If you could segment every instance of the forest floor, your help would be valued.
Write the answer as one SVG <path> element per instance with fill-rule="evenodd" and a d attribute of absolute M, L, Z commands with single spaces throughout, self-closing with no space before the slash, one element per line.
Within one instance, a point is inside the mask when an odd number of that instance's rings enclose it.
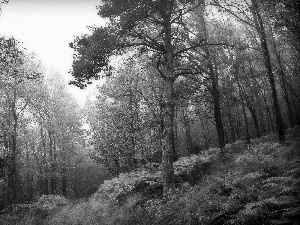
<path fill-rule="evenodd" d="M 162 225 L 223 225 L 227 224 L 246 225 L 289 225 L 300 224 L 300 129 L 296 128 L 288 133 L 287 140 L 284 144 L 279 144 L 276 137 L 272 135 L 253 140 L 250 146 L 241 141 L 226 145 L 226 158 L 224 163 L 220 158 L 220 149 L 211 149 L 204 151 L 199 154 L 181 158 L 174 165 L 176 185 L 174 189 L 167 198 L 162 198 L 162 191 L 161 172 L 159 168 L 147 167 L 141 168 L 130 173 L 122 174 L 115 178 L 104 182 L 93 196 L 87 200 L 72 202 L 60 196 L 43 196 L 35 203 L 25 206 L 20 205 L 11 213 L 0 217 L 0 224 L 25 224 L 32 225 L 37 224 L 60 225 L 66 224 L 71 225 L 94 225 L 99 224 L 108 225 L 132 225 L 136 224 L 149 225 L 153 224 Z"/>

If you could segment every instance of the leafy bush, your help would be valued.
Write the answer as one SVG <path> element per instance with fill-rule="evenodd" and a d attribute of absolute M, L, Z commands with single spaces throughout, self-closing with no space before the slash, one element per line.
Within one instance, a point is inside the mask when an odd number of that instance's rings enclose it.
<path fill-rule="evenodd" d="M 161 183 L 161 172 L 152 173 L 146 170 L 142 169 L 141 170 L 137 170 L 130 173 L 123 173 L 116 177 L 110 180 L 106 180 L 100 187 L 96 193 L 93 197 L 93 198 L 98 199 L 96 198 L 116 199 L 119 197 L 131 192 L 141 183 L 143 182 L 149 185 L 153 185 L 153 186 L 159 183 Z"/>
<path fill-rule="evenodd" d="M 65 205 L 68 204 L 68 200 L 63 196 L 57 195 L 43 195 L 38 198 L 37 202 L 34 203 L 34 206 L 37 208 L 50 211 L 59 206 Z"/>
<path fill-rule="evenodd" d="M 124 174 L 104 183 L 90 200 L 73 206 L 68 206 L 52 217 L 50 225 L 63 224 L 91 224 L 113 224 L 117 225 L 148 224 L 159 225 L 164 224 L 169 225 L 224 224 L 248 225 L 261 224 L 291 224 L 300 214 L 299 203 L 300 195 L 298 173 L 297 167 L 300 163 L 296 156 L 290 162 L 286 156 L 295 152 L 296 146 L 294 142 L 289 145 L 281 145 L 270 141 L 273 137 L 264 137 L 261 142 L 255 140 L 255 144 L 250 147 L 244 146 L 243 142 L 226 146 L 227 152 L 231 152 L 232 159 L 222 163 L 218 163 L 219 149 L 212 149 L 203 152 L 199 155 L 192 155 L 188 157 L 184 157 L 174 164 L 176 187 L 167 198 L 162 199 L 160 195 L 152 194 L 157 191 L 161 193 L 161 172 L 143 169 Z"/>

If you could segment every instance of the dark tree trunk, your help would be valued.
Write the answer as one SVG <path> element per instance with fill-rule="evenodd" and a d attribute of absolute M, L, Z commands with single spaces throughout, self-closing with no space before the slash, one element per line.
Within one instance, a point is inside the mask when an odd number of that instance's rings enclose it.
<path fill-rule="evenodd" d="M 172 43 L 172 37 L 171 16 L 173 9 L 174 5 L 174 1 L 163 1 L 164 9 L 160 12 L 163 19 L 164 39 L 164 44 L 165 54 L 164 52 L 165 60 L 165 64 L 163 65 L 164 75 L 164 94 L 165 102 L 164 125 L 163 144 L 162 159 L 163 173 L 162 177 L 163 183 L 163 194 L 166 198 L 170 190 L 174 188 L 174 173 L 173 162 L 175 149 L 174 126 L 174 84 L 175 80 L 173 48 Z"/>
<path fill-rule="evenodd" d="M 221 150 L 222 155 L 224 156 L 224 154 L 223 150 L 225 147 L 225 142 L 224 129 L 222 120 L 221 116 L 220 97 L 220 95 L 218 83 L 218 74 L 216 62 L 215 57 L 214 59 L 214 63 L 212 60 L 212 56 L 210 51 L 208 47 L 208 45 L 204 47 L 205 52 L 205 56 L 208 63 L 209 75 L 211 83 L 211 93 L 213 100 L 214 120 L 215 120 L 217 135 L 218 137 L 219 147 Z M 205 39 L 204 44 L 208 44 L 208 40 L 207 42 L 208 37 L 205 20 L 202 14 L 203 25 Z"/>
<path fill-rule="evenodd" d="M 43 176 L 41 178 L 41 186 L 43 190 L 43 194 L 47 195 L 49 194 L 49 190 L 48 185 L 49 187 L 48 180 L 48 174 L 47 157 L 47 153 L 45 139 L 43 132 L 43 122 L 41 119 L 40 124 L 40 133 L 42 148 L 43 156 L 42 163 L 43 161 L 42 172 Z"/>
<path fill-rule="evenodd" d="M 177 123 L 178 117 L 178 109 L 179 108 L 175 109 L 174 118 L 174 139 L 175 143 L 174 154 L 173 152 L 174 156 L 174 162 L 178 160 L 178 153 L 177 155 L 178 147 L 178 121 Z"/>
<path fill-rule="evenodd" d="M 203 117 L 205 116 L 202 116 L 199 107 L 196 111 L 197 114 L 200 121 L 200 125 L 203 129 L 203 132 L 204 146 L 203 145 L 202 143 L 201 149 L 202 147 L 203 146 L 203 149 L 209 149 L 211 143 L 210 136 L 209 128 L 208 124 L 208 120 Z"/>
<path fill-rule="evenodd" d="M 26 174 L 27 190 L 27 199 L 28 201 L 32 201 L 33 197 L 33 178 L 31 174 L 31 172 L 30 174 L 27 168 Z M 26 162 L 29 166 L 30 161 L 29 154 L 29 152 L 27 144 L 26 145 Z M 34 146 L 33 147 L 34 149 Z"/>
<path fill-rule="evenodd" d="M 13 204 L 17 203 L 18 199 L 18 194 L 20 189 L 19 186 L 18 178 L 17 163 L 17 157 L 18 153 L 17 146 L 17 136 L 18 118 L 16 110 L 16 100 L 17 96 L 16 89 L 14 89 L 13 96 L 13 100 L 11 108 L 12 112 L 13 120 L 13 132 L 11 136 L 11 149 L 10 164 L 9 183 L 10 196 L 10 200 L 12 204 Z"/>
<path fill-rule="evenodd" d="M 275 54 L 276 57 L 279 65 L 279 74 L 281 78 L 281 84 L 284 95 L 284 100 L 285 98 L 288 113 L 289 117 L 290 126 L 293 127 L 294 127 L 295 124 L 294 119 L 294 113 L 293 113 L 291 104 L 288 91 L 287 90 L 287 86 L 286 82 L 284 69 L 282 63 L 282 61 L 280 55 L 277 50 L 275 42 L 273 42 L 273 46 Z"/>
<path fill-rule="evenodd" d="M 50 192 L 53 196 L 55 193 L 55 174 L 55 144 L 54 135 L 53 131 L 48 130 L 49 138 L 49 147 L 50 165 Z"/>
<path fill-rule="evenodd" d="M 227 110 L 228 118 L 230 129 L 230 138 L 231 136 L 230 142 L 235 142 L 236 140 L 235 131 L 234 122 L 231 109 L 230 108 L 229 101 L 227 101 Z"/>
<path fill-rule="evenodd" d="M 236 137 L 238 140 L 241 136 L 241 121 L 240 117 L 239 113 L 240 115 L 239 110 L 236 114 L 236 120 L 235 118 L 236 123 L 235 124 Z"/>
<path fill-rule="evenodd" d="M 284 126 L 283 120 L 279 104 L 276 88 L 274 75 L 272 70 L 271 61 L 270 55 L 268 47 L 266 35 L 262 19 L 260 13 L 258 12 L 258 8 L 256 0 L 251 0 L 252 4 L 252 7 L 251 7 L 254 20 L 256 27 L 260 37 L 261 47 L 263 54 L 264 62 L 267 73 L 269 79 L 269 83 L 271 88 L 272 94 L 273 104 L 276 118 L 278 135 L 279 135 L 279 142 L 282 143 L 285 141 Z"/>
<path fill-rule="evenodd" d="M 170 79 L 166 79 L 165 88 L 165 113 L 164 117 L 163 148 L 162 156 L 163 172 L 163 190 L 164 196 L 167 196 L 170 190 L 173 188 L 174 184 L 174 176 L 173 161 L 175 148 L 174 137 L 174 113 L 173 92 L 173 88 L 174 82 Z"/>
<path fill-rule="evenodd" d="M 191 134 L 190 127 L 190 122 L 188 117 L 187 110 L 183 109 L 183 121 L 185 129 L 186 137 L 186 141 L 187 151 L 189 154 L 193 154 L 194 153 L 193 151 L 193 147 Z"/>
<path fill-rule="evenodd" d="M 235 80 L 238 86 L 239 97 L 241 100 L 243 115 L 245 123 L 246 136 L 247 144 L 250 144 L 251 142 L 249 131 L 249 127 L 246 113 L 246 109 L 244 101 L 244 97 L 245 99 L 246 97 L 243 93 L 242 85 L 241 84 L 238 75 L 239 77 L 239 62 L 235 62 L 237 63 L 234 66 L 234 73 Z"/>
<path fill-rule="evenodd" d="M 258 120 L 257 117 L 256 112 L 252 105 L 249 101 L 247 101 L 247 105 L 249 110 L 252 117 L 256 132 L 256 137 L 258 138 L 262 137 L 261 136 Z M 246 96 L 245 97 L 246 99 Z"/>
<path fill-rule="evenodd" d="M 43 184 L 44 182 L 43 186 L 44 184 L 44 194 L 47 195 L 49 194 L 49 182 L 47 177 L 45 177 L 44 180 Z"/>
<path fill-rule="evenodd" d="M 259 115 L 261 119 L 261 132 L 263 135 L 266 134 L 266 121 L 264 111 L 262 110 L 263 108 L 264 107 L 260 106 L 260 111 L 259 109 L 260 113 Z"/>
<path fill-rule="evenodd" d="M 220 96 L 219 91 L 215 80 L 214 82 L 213 80 L 212 85 L 213 94 L 214 106 L 214 117 L 216 125 L 217 135 L 218 135 L 219 147 L 222 151 L 223 150 L 225 146 L 225 142 L 224 129 L 221 115 L 220 100 Z"/>
<path fill-rule="evenodd" d="M 204 137 L 206 141 L 206 148 L 209 149 L 211 145 L 210 130 L 209 132 L 208 121 L 209 120 L 205 120 L 205 135 Z"/>
<path fill-rule="evenodd" d="M 266 97 L 264 91 L 263 94 L 263 98 L 266 112 L 267 116 L 268 124 L 269 128 L 269 132 L 275 133 L 275 128 L 274 128 L 272 116 L 271 111 L 268 105 Z"/>
<path fill-rule="evenodd" d="M 245 106 L 244 102 L 242 102 L 242 107 L 245 124 L 246 136 L 247 145 L 248 144 L 252 143 L 251 142 L 249 131 L 249 127 L 247 118 Z"/>
<path fill-rule="evenodd" d="M 289 95 L 287 89 L 286 79 L 285 76 L 285 72 L 280 53 L 277 49 L 277 48 L 273 32 L 273 29 L 270 23 L 270 21 L 268 21 L 268 23 L 271 33 L 271 42 L 274 54 L 278 63 L 279 69 L 279 73 L 281 80 L 281 86 L 284 94 L 284 98 L 286 102 L 288 114 L 289 116 L 289 121 L 292 128 L 294 125 L 294 118 L 290 100 Z"/>
<path fill-rule="evenodd" d="M 67 196 L 67 181 L 66 168 L 63 168 L 62 171 L 62 192 L 63 196 Z"/>

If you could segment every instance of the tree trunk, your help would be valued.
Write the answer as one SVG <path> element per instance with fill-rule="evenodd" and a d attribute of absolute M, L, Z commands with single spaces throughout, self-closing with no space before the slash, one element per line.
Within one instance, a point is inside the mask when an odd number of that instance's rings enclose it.
<path fill-rule="evenodd" d="M 220 99 L 220 95 L 218 87 L 218 80 L 217 76 L 214 72 L 212 68 L 210 70 L 212 81 L 212 92 L 213 96 L 214 112 L 214 117 L 216 125 L 217 135 L 218 135 L 219 147 L 222 151 L 223 150 L 225 146 L 225 142 L 224 129 L 221 114 Z"/>
<path fill-rule="evenodd" d="M 49 136 L 49 147 L 50 165 L 50 192 L 53 196 L 55 193 L 55 142 L 53 133 L 54 132 L 49 130 L 48 132 Z"/>
<path fill-rule="evenodd" d="M 174 175 L 173 162 L 175 145 L 174 144 L 174 113 L 173 92 L 173 88 L 174 82 L 170 79 L 166 79 L 165 88 L 165 113 L 164 117 L 163 148 L 162 156 L 163 172 L 163 190 L 164 196 L 167 196 L 170 190 L 173 188 L 174 184 Z"/>
<path fill-rule="evenodd" d="M 43 194 L 47 195 L 49 194 L 48 183 L 48 170 L 47 153 L 45 139 L 43 132 L 43 122 L 41 119 L 40 124 L 40 134 L 42 147 L 43 157 L 42 161 L 43 165 L 42 168 L 43 168 L 41 180 L 43 192 Z"/>
<path fill-rule="evenodd" d="M 266 122 L 264 111 L 262 110 L 263 108 L 260 104 L 259 115 L 261 119 L 261 132 L 264 136 L 266 133 L 266 124 L 265 120 Z"/>
<path fill-rule="evenodd" d="M 187 109 L 183 109 L 183 121 L 185 129 L 186 135 L 186 142 L 187 150 L 188 154 L 192 154 L 194 153 L 193 151 L 193 147 L 191 134 L 190 129 L 190 124 L 187 112 Z"/>
<path fill-rule="evenodd" d="M 256 132 L 256 137 L 258 138 L 262 137 L 261 136 L 258 120 L 257 117 L 256 112 L 251 103 L 249 102 L 251 101 L 247 101 L 247 105 L 252 117 Z M 245 97 L 246 99 L 246 96 Z"/>
<path fill-rule="evenodd" d="M 174 153 L 174 162 L 178 160 L 178 153 L 177 155 L 178 147 L 178 121 L 177 123 L 178 117 L 178 107 L 177 109 L 173 109 L 175 110 L 174 113 L 174 138 L 175 146 L 174 150 L 175 148 L 173 155 Z"/>
<path fill-rule="evenodd" d="M 17 136 L 18 118 L 16 110 L 16 100 L 17 96 L 16 89 L 14 89 L 13 96 L 13 101 L 11 107 L 13 119 L 13 132 L 11 136 L 11 148 L 10 167 L 9 187 L 10 192 L 11 190 L 10 199 L 11 203 L 13 204 L 17 203 L 18 199 L 19 184 L 18 181 L 17 161 L 18 150 L 17 149 Z"/>
<path fill-rule="evenodd" d="M 262 19 L 260 14 L 258 11 L 258 7 L 256 1 L 257 0 L 251 0 L 252 4 L 251 10 L 252 12 L 257 31 L 258 31 L 260 37 L 261 47 L 263 54 L 264 61 L 265 67 L 266 68 L 272 93 L 273 104 L 276 118 L 278 135 L 279 135 L 279 142 L 282 143 L 285 141 L 284 126 L 283 120 L 279 104 L 276 88 L 274 75 L 272 70 L 271 61 L 270 55 L 267 42 L 266 35 Z"/>
<path fill-rule="evenodd" d="M 246 111 L 244 102 L 242 102 L 242 107 L 245 124 L 246 136 L 247 145 L 248 144 L 252 143 L 251 142 L 249 131 L 249 127 L 247 119 Z"/>
<path fill-rule="evenodd" d="M 63 168 L 62 171 L 62 192 L 63 196 L 67 196 L 67 181 L 66 168 Z"/>
<path fill-rule="evenodd" d="M 283 67 L 281 58 L 279 53 L 277 50 L 276 45 L 274 40 L 273 42 L 272 42 L 275 55 L 279 65 L 279 74 L 281 78 L 281 84 L 283 91 L 284 95 L 284 99 L 285 99 L 288 112 L 289 118 L 289 120 L 291 127 L 294 127 L 295 123 L 294 122 L 294 118 L 291 104 L 289 96 L 287 89 L 287 85 L 286 82 L 284 69 Z"/>
<path fill-rule="evenodd" d="M 241 136 L 241 121 L 240 117 L 239 113 L 240 114 L 238 110 L 236 113 L 236 117 L 235 121 L 236 121 L 235 125 L 236 137 L 238 140 Z"/>
<path fill-rule="evenodd" d="M 174 2 L 172 1 L 166 1 L 162 15 L 164 22 L 164 40 L 165 56 L 164 75 L 164 92 L 165 104 L 164 123 L 163 146 L 162 158 L 163 174 L 163 194 L 166 198 L 170 190 L 174 188 L 174 174 L 173 161 L 175 148 L 174 129 L 174 84 L 175 80 L 174 71 L 174 61 L 172 41 L 171 14 L 172 14 Z"/>
<path fill-rule="evenodd" d="M 33 185 L 32 187 L 33 179 L 32 175 L 33 174 L 29 173 L 28 167 L 26 171 L 27 192 L 27 199 L 28 201 L 32 201 L 33 199 Z M 26 163 L 28 166 L 30 162 L 29 151 L 27 143 L 26 144 Z"/>
<path fill-rule="evenodd" d="M 228 104 L 226 104 L 227 106 L 227 110 L 228 118 L 230 129 L 230 135 L 231 139 L 230 142 L 234 142 L 236 141 L 235 130 L 233 118 L 231 109 L 230 108 L 229 101 L 225 102 Z"/>
<path fill-rule="evenodd" d="M 211 82 L 211 92 L 213 100 L 214 108 L 214 117 L 216 125 L 217 135 L 218 137 L 219 147 L 221 150 L 222 155 L 224 154 L 223 150 L 225 147 L 225 142 L 224 129 L 221 116 L 220 100 L 220 96 L 218 84 L 218 72 L 216 66 L 216 61 L 214 57 L 214 63 L 212 62 L 212 58 L 211 53 L 207 45 L 205 45 L 204 49 L 205 51 L 206 56 L 205 56 L 208 62 L 209 75 Z M 202 15 L 203 26 L 204 28 L 205 44 L 209 44 L 207 40 L 208 38 L 205 20 L 203 14 Z"/>
<path fill-rule="evenodd" d="M 244 95 L 243 94 L 242 86 L 239 80 L 239 76 L 238 78 L 239 72 L 239 65 L 237 61 L 236 64 L 234 66 L 234 73 L 233 73 L 238 87 L 239 97 L 241 100 L 242 107 L 243 113 L 243 115 L 245 123 L 246 136 L 247 144 L 250 144 L 251 142 L 249 131 L 248 121 L 247 118 L 245 104 L 243 99 L 243 95 L 246 99 L 246 96 Z"/>
<path fill-rule="evenodd" d="M 286 81 L 285 76 L 285 72 L 281 57 L 276 45 L 276 43 L 273 32 L 273 29 L 270 23 L 270 21 L 268 21 L 269 29 L 270 27 L 271 37 L 271 43 L 276 59 L 278 63 L 279 69 L 279 73 L 281 80 L 281 86 L 284 94 L 284 98 L 286 102 L 289 117 L 289 121 L 292 128 L 294 125 L 294 118 L 290 100 L 289 98 L 289 94 L 288 94 Z"/>
<path fill-rule="evenodd" d="M 275 133 L 275 129 L 273 123 L 273 121 L 270 108 L 269 108 L 266 97 L 264 91 L 263 93 L 263 98 L 266 111 L 268 121 L 270 122 L 268 122 L 269 128 L 269 132 L 272 131 L 272 133 Z"/>

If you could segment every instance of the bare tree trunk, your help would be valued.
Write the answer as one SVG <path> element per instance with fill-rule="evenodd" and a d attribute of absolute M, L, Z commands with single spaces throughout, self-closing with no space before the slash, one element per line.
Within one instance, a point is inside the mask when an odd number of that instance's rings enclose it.
<path fill-rule="evenodd" d="M 286 79 L 285 72 L 280 53 L 277 48 L 273 32 L 273 29 L 270 23 L 270 21 L 268 21 L 269 28 L 271 33 L 271 43 L 276 59 L 278 63 L 279 69 L 279 73 L 281 80 L 281 86 L 284 94 L 284 98 L 286 102 L 287 106 L 288 113 L 289 117 L 289 121 L 292 128 L 294 125 L 294 118 L 290 100 L 289 97 L 289 95 L 287 89 Z"/>
<path fill-rule="evenodd" d="M 269 121 L 268 124 L 269 128 L 269 132 L 272 131 L 272 133 L 275 133 L 275 128 L 274 128 L 272 116 L 271 111 L 268 105 L 266 97 L 264 91 L 263 93 L 263 98 L 266 112 L 268 121 Z"/>
<path fill-rule="evenodd" d="M 174 119 L 174 136 L 175 146 L 174 150 L 175 148 L 173 155 L 174 153 L 174 162 L 178 160 L 178 153 L 177 155 L 178 147 L 178 121 L 177 123 L 178 115 L 178 106 L 176 110 L 175 108 Z"/>
<path fill-rule="evenodd" d="M 45 139 L 43 132 L 43 122 L 41 118 L 40 125 L 40 133 L 42 149 L 43 154 L 42 163 L 43 164 L 42 169 L 41 186 L 43 194 L 47 195 L 49 194 L 48 183 L 48 170 L 47 153 Z"/>
<path fill-rule="evenodd" d="M 66 172 L 67 174 L 66 168 L 63 168 L 62 171 L 62 192 L 63 196 L 67 196 L 67 177 Z"/>
<path fill-rule="evenodd" d="M 190 127 L 190 122 L 188 116 L 187 109 L 183 109 L 183 121 L 185 129 L 186 135 L 186 143 L 187 151 L 189 154 L 193 154 L 194 153 L 193 151 L 193 147 L 191 134 Z"/>
<path fill-rule="evenodd" d="M 171 38 L 172 38 L 171 17 L 174 1 L 165 1 L 164 4 L 165 9 L 162 15 L 164 22 L 164 40 L 165 54 L 164 77 L 164 90 L 165 106 L 164 123 L 163 146 L 162 157 L 163 173 L 162 177 L 163 183 L 163 195 L 167 196 L 170 190 L 174 188 L 174 172 L 173 163 L 175 147 L 174 130 L 174 84 L 175 80 L 174 69 L 174 61 L 172 41 Z"/>
<path fill-rule="evenodd" d="M 235 119 L 236 123 L 235 124 L 236 137 L 238 140 L 241 136 L 240 132 L 241 133 L 240 129 L 241 131 L 241 120 L 239 115 L 239 111 L 238 113 L 237 111 L 236 116 L 237 119 Z"/>
<path fill-rule="evenodd" d="M 214 108 L 214 117 L 216 125 L 217 135 L 218 135 L 219 147 L 222 151 L 224 149 L 225 145 L 224 127 L 223 124 L 221 114 L 220 99 L 220 95 L 218 85 L 218 76 L 219 75 L 215 74 L 216 70 L 214 71 L 211 64 L 210 69 L 210 75 L 212 82 L 212 87 L 211 85 L 212 91 Z"/>
<path fill-rule="evenodd" d="M 249 102 L 251 101 L 247 101 L 247 105 L 252 117 L 256 132 L 256 137 L 259 138 L 261 137 L 260 128 L 259 126 L 257 117 L 256 112 L 251 103 Z M 245 97 L 246 99 L 246 96 Z"/>
<path fill-rule="evenodd" d="M 244 102 L 242 102 L 242 107 L 243 113 L 245 124 L 246 136 L 247 144 L 250 144 L 251 142 L 249 131 L 249 127 L 247 118 L 245 106 Z"/>
<path fill-rule="evenodd" d="M 289 120 L 291 127 L 294 127 L 295 123 L 294 122 L 294 118 L 291 104 L 289 96 L 287 89 L 287 87 L 285 75 L 284 69 L 283 67 L 281 58 L 276 46 L 274 39 L 272 42 L 274 52 L 279 65 L 279 74 L 281 78 L 281 84 L 283 91 L 284 95 L 284 99 L 285 99 L 288 112 L 289 118 Z"/>
<path fill-rule="evenodd" d="M 52 195 L 55 194 L 55 143 L 53 131 L 48 130 L 49 138 L 49 148 L 50 166 L 50 192 Z"/>
<path fill-rule="evenodd" d="M 252 5 L 251 9 L 255 24 L 260 37 L 261 47 L 263 54 L 264 62 L 267 73 L 269 79 L 269 83 L 271 88 L 272 94 L 273 104 L 276 118 L 278 135 L 279 135 L 279 142 L 282 143 L 285 141 L 284 126 L 283 120 L 279 104 L 276 88 L 274 75 L 272 70 L 271 61 L 270 55 L 267 42 L 266 35 L 262 19 L 260 13 L 258 12 L 258 8 L 256 0 L 251 0 L 252 4 Z"/>
<path fill-rule="evenodd" d="M 17 149 L 17 136 L 18 118 L 16 110 L 16 100 L 17 96 L 16 89 L 14 89 L 13 96 L 13 100 L 11 104 L 11 110 L 13 118 L 13 132 L 11 136 L 11 147 L 10 166 L 9 189 L 11 191 L 10 200 L 12 204 L 16 203 L 18 200 L 18 191 L 20 190 L 18 180 L 17 161 L 18 150 Z"/>
<path fill-rule="evenodd" d="M 246 109 L 245 104 L 243 98 L 242 88 L 240 82 L 238 78 L 238 66 L 237 64 L 234 72 L 235 79 L 237 83 L 239 92 L 239 95 L 241 100 L 243 115 L 245 123 L 246 136 L 247 144 L 250 144 L 251 142 L 249 131 L 249 127 L 246 113 Z M 246 97 L 245 95 L 244 97 Z"/>
<path fill-rule="evenodd" d="M 227 109 L 228 118 L 230 129 L 230 136 L 231 138 L 230 142 L 234 142 L 236 141 L 236 137 L 235 132 L 234 122 L 231 109 L 230 110 L 229 99 L 226 103 Z"/>
<path fill-rule="evenodd" d="M 165 113 L 164 117 L 163 148 L 162 156 L 163 172 L 163 190 L 164 196 L 167 196 L 170 190 L 173 189 L 174 183 L 174 175 L 173 162 L 175 145 L 174 142 L 174 113 L 173 92 L 173 88 L 174 82 L 170 79 L 166 79 L 165 90 Z"/>
<path fill-rule="evenodd" d="M 209 75 L 211 82 L 211 92 L 213 100 L 213 105 L 215 124 L 216 122 L 216 128 L 218 137 L 219 147 L 221 150 L 222 155 L 224 155 L 223 149 L 225 148 L 225 142 L 224 129 L 221 115 L 220 100 L 220 95 L 218 83 L 218 72 L 216 67 L 217 67 L 215 58 L 214 57 L 214 62 L 212 62 L 212 56 L 210 51 L 207 45 L 205 45 L 204 49 L 205 51 L 206 56 L 205 56 L 208 61 Z M 205 44 L 209 44 L 208 43 L 207 40 L 208 38 L 205 20 L 202 14 L 203 27 L 204 27 Z"/>

